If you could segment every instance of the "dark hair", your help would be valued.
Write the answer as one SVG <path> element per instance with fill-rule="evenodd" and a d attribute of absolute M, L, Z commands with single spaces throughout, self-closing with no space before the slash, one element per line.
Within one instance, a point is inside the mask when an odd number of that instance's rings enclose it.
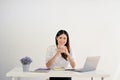
<path fill-rule="evenodd" d="M 67 37 L 67 41 L 65 45 L 67 47 L 69 54 L 70 52 L 70 47 L 69 36 L 67 32 L 68 31 L 63 30 L 59 30 L 56 35 L 55 39 L 56 43 L 57 46 L 58 44 L 57 39 L 60 35 L 65 34 Z M 61 54 L 62 57 L 66 60 L 67 60 L 67 55 L 65 54 Z"/>

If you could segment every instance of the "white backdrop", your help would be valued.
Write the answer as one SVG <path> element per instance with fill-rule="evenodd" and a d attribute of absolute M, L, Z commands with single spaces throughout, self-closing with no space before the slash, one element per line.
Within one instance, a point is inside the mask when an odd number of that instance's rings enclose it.
<path fill-rule="evenodd" d="M 6 78 L 5 74 L 10 70 L 16 66 L 21 66 L 19 59 L 25 56 L 27 56 L 31 57 L 33 61 L 31 65 L 31 67 L 45 67 L 45 56 L 46 50 L 49 45 L 55 44 L 54 38 L 58 30 L 63 29 L 67 30 L 69 34 L 70 38 L 71 45 L 73 52 L 76 56 L 76 64 L 77 62 L 76 68 L 81 67 L 83 66 L 86 56 L 96 55 L 100 55 L 101 59 L 97 69 L 105 71 L 111 74 L 113 74 L 111 78 L 110 77 L 111 80 L 113 76 L 117 66 L 119 64 L 120 52 L 119 47 L 120 49 L 120 36 L 119 38 L 120 31 L 120 27 L 119 29 L 120 23 L 120 1 L 114 0 L 60 0 L 0 0 L 0 55 L 1 53 L 0 60 L 0 80 L 10 80 L 10 78 Z"/>

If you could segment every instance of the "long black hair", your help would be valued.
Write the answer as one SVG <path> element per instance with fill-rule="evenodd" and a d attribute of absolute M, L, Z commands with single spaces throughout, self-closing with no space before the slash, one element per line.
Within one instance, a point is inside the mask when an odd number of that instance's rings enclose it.
<path fill-rule="evenodd" d="M 58 44 L 57 39 L 60 35 L 65 34 L 67 37 L 67 41 L 65 45 L 67 47 L 69 54 L 70 52 L 70 44 L 68 32 L 64 30 L 59 30 L 56 35 L 55 40 L 57 46 Z M 62 57 L 66 60 L 67 60 L 67 55 L 65 54 L 61 54 Z"/>

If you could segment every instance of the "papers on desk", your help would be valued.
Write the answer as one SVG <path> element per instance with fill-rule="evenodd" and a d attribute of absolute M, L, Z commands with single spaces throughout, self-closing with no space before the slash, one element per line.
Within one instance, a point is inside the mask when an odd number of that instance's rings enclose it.
<path fill-rule="evenodd" d="M 48 68 L 37 68 L 39 69 L 35 69 L 35 70 L 31 72 L 37 72 L 40 73 L 38 72 L 42 73 L 46 73 L 50 71 L 50 69 Z"/>
<path fill-rule="evenodd" d="M 57 66 L 51 69 L 53 70 L 60 71 L 64 71 L 66 69 L 63 67 Z"/>

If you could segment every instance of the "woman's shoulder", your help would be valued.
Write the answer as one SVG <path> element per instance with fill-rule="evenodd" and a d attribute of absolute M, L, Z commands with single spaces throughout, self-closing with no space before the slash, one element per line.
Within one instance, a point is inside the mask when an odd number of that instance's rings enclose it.
<path fill-rule="evenodd" d="M 52 45 L 48 46 L 49 50 L 51 48 L 54 48 L 55 50 L 56 46 L 57 45 Z"/>
<path fill-rule="evenodd" d="M 56 45 L 51 45 L 49 46 L 48 46 L 47 50 L 48 52 L 55 51 L 56 51 L 57 47 L 56 49 Z"/>

